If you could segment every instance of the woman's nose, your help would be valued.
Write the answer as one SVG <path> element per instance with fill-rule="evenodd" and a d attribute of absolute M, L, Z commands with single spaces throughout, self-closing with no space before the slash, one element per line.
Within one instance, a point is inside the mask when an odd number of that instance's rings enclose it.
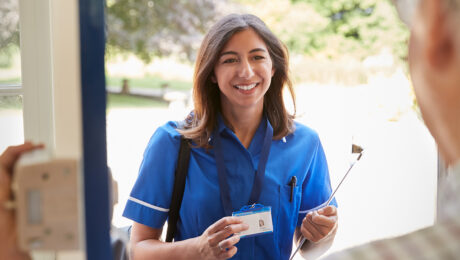
<path fill-rule="evenodd" d="M 253 76 L 254 74 L 253 68 L 251 64 L 248 60 L 242 60 L 239 65 L 238 68 L 238 76 L 241 78 L 249 78 Z"/>

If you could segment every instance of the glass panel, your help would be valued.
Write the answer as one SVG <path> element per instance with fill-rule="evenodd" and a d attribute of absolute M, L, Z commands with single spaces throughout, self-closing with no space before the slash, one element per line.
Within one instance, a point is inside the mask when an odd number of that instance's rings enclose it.
<path fill-rule="evenodd" d="M 0 151 L 3 152 L 5 148 L 11 145 L 16 145 L 24 142 L 23 128 L 22 97 L 23 96 L 17 95 L 11 96 L 0 96 L 0 137 Z"/>
<path fill-rule="evenodd" d="M 179 39 L 201 39 L 202 34 L 190 35 L 183 33 L 206 32 L 210 27 L 177 31 L 176 24 L 193 25 L 185 20 L 196 15 L 214 18 L 207 22 L 196 18 L 203 25 L 210 25 L 228 11 L 242 10 L 259 16 L 287 46 L 291 55 L 290 66 L 296 92 L 297 121 L 314 129 L 319 133 L 329 164 L 332 187 L 336 187 L 353 159 L 352 144 L 361 145 L 366 151 L 336 195 L 339 206 L 339 229 L 331 252 L 377 239 L 403 234 L 432 224 L 434 220 L 436 200 L 437 153 L 434 141 L 421 120 L 407 70 L 407 40 L 410 33 L 401 23 L 391 1 L 379 1 L 372 5 L 362 0 L 350 6 L 348 1 L 287 1 L 275 6 L 268 0 L 239 0 L 237 5 L 222 4 L 222 12 L 214 17 L 212 11 L 199 7 L 195 13 L 189 9 L 198 5 L 189 5 L 167 12 L 161 1 L 139 1 L 135 5 L 128 1 L 108 0 L 108 38 L 106 68 L 107 88 L 109 94 L 107 116 L 107 132 L 108 160 L 114 177 L 119 183 L 119 203 L 114 211 L 113 224 L 119 227 L 132 223 L 120 216 L 135 180 L 145 147 L 155 129 L 169 120 L 182 120 L 191 108 L 190 96 L 192 85 L 194 59 L 186 60 Z M 200 42 L 186 43 L 188 49 L 197 50 Z M 288 97 L 285 102 L 293 107 Z M 170 23 L 174 28 L 165 29 Z M 174 46 L 171 50 L 162 48 Z M 186 17 L 183 12 L 191 12 Z M 162 15 L 168 13 L 166 20 Z"/>
<path fill-rule="evenodd" d="M 2 0 L 2 8 L 0 8 L 0 17 L 2 17 L 0 21 L 0 85 L 8 85 L 12 84 L 16 85 L 21 82 L 21 63 L 19 47 L 19 13 L 18 0 Z"/>

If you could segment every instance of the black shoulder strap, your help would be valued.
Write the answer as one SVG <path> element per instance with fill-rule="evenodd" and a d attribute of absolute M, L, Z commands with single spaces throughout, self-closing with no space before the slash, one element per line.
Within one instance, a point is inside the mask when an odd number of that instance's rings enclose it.
<path fill-rule="evenodd" d="M 181 205 L 183 197 L 185 186 L 186 176 L 188 172 L 189 161 L 190 157 L 190 144 L 188 140 L 181 135 L 181 140 L 178 158 L 176 171 L 175 172 L 175 177 L 172 197 L 168 217 L 168 225 L 166 238 L 166 242 L 172 242 L 177 229 L 177 222 L 179 218 L 179 212 Z"/>

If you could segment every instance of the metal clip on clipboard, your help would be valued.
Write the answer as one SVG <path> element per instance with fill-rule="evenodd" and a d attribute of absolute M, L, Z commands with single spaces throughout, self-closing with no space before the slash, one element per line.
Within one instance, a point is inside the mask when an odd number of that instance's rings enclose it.
<path fill-rule="evenodd" d="M 330 196 L 327 201 L 314 208 L 310 209 L 307 213 L 307 214 L 310 212 L 315 211 L 328 206 L 332 200 L 334 198 L 335 194 L 353 167 L 361 158 L 363 153 L 363 148 L 357 145 L 353 144 L 352 147 L 352 153 L 359 153 L 359 154 L 355 161 L 353 161 L 342 179 Z M 299 244 L 299 245 L 291 256 L 289 260 L 292 260 L 296 254 L 304 244 L 307 238 L 303 237 Z"/>

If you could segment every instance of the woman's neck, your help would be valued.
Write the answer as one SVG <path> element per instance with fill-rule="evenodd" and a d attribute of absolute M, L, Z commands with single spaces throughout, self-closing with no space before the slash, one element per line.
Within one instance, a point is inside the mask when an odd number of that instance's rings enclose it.
<path fill-rule="evenodd" d="M 248 148 L 257 129 L 262 119 L 263 110 L 263 106 L 259 108 L 249 109 L 245 108 L 240 110 L 236 109 L 222 109 L 223 113 L 223 118 L 225 122 L 233 131 L 245 148 Z"/>

